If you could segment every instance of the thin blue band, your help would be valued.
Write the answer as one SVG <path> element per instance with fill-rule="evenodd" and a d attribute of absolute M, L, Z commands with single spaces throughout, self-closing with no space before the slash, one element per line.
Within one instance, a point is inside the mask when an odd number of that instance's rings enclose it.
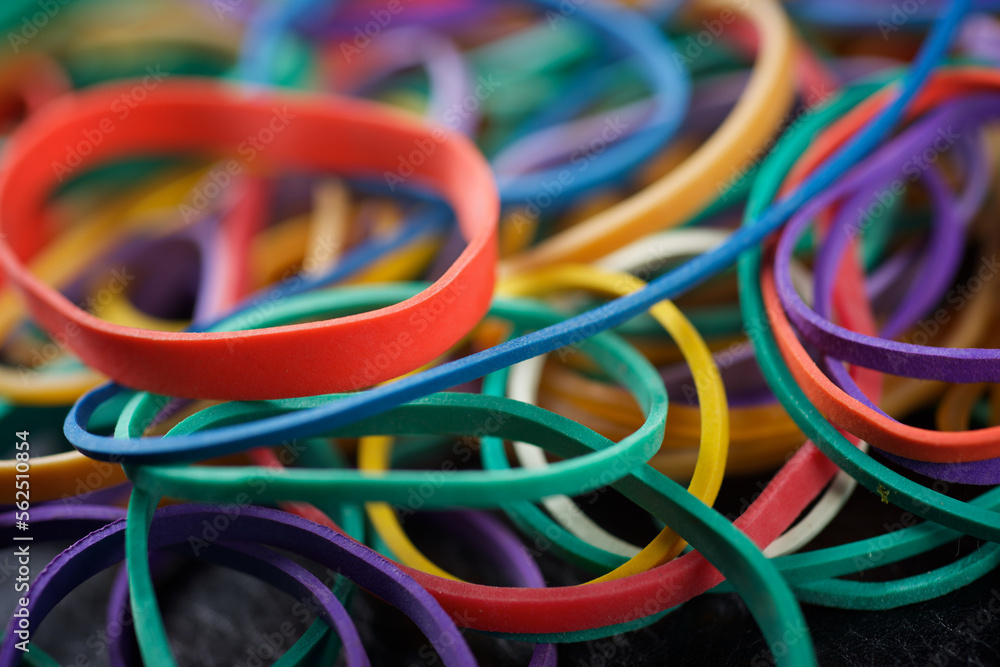
<path fill-rule="evenodd" d="M 687 68 L 667 38 L 649 19 L 638 13 L 616 5 L 592 3 L 574 4 L 572 14 L 567 17 L 564 0 L 527 0 L 544 10 L 553 30 L 558 29 L 559 22 L 569 18 L 580 21 L 611 39 L 614 46 L 631 55 L 649 85 L 652 97 L 656 102 L 653 112 L 640 129 L 620 141 L 612 143 L 584 172 L 559 166 L 510 180 L 500 188 L 501 202 L 506 205 L 534 203 L 541 197 L 550 195 L 545 185 L 560 184 L 560 200 L 570 200 L 606 183 L 620 179 L 654 156 L 681 127 L 690 101 L 691 86 Z M 236 73 L 239 78 L 252 84 L 265 85 L 273 81 L 273 66 L 280 58 L 281 47 L 290 32 L 305 16 L 331 11 L 338 3 L 330 0 L 289 0 L 283 4 L 269 5 L 251 17 Z M 569 171 L 572 179 L 565 178 L 564 171 Z"/>
<path fill-rule="evenodd" d="M 284 438 L 305 437 L 359 421 L 405 402 L 479 378 L 505 367 L 554 350 L 624 323 L 662 300 L 676 297 L 732 265 L 741 253 L 760 244 L 770 234 L 779 228 L 791 215 L 857 163 L 887 136 L 941 59 L 968 8 L 970 0 L 955 0 L 933 29 L 906 77 L 900 96 L 792 192 L 767 209 L 756 223 L 739 228 L 725 243 L 651 282 L 647 287 L 560 323 L 512 340 L 498 346 L 321 407 L 170 440 L 170 454 L 160 454 L 158 461 L 196 460 L 201 449 L 211 448 L 214 453 L 236 452 Z M 142 453 L 155 439 L 118 439 L 91 434 L 85 429 L 91 415 L 102 402 L 125 389 L 115 385 L 104 385 L 83 396 L 68 413 L 65 424 L 65 436 L 85 455 L 101 460 L 142 462 Z"/>

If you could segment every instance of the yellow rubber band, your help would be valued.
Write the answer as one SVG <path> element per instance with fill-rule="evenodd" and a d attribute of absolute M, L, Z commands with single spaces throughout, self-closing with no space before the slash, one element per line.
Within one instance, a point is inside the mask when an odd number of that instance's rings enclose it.
<path fill-rule="evenodd" d="M 793 100 L 794 79 L 792 75 L 794 44 L 792 28 L 779 3 L 774 0 L 754 0 L 750 2 L 727 2 L 723 0 L 700 0 L 694 8 L 701 11 L 728 10 L 753 23 L 758 32 L 760 48 L 757 62 L 743 95 L 729 116 L 713 135 L 679 166 L 657 182 L 610 208 L 503 262 L 500 267 L 507 276 L 561 263 L 593 261 L 649 233 L 675 226 L 691 218 L 718 197 L 752 155 L 756 155 L 779 130 Z"/>
<path fill-rule="evenodd" d="M 393 508 L 389 503 L 379 502 L 365 503 L 365 510 L 374 529 L 398 562 L 440 577 L 461 581 L 461 579 L 442 569 L 425 556 L 412 542 L 406 534 Z M 389 470 L 394 437 L 371 436 L 359 439 L 358 458 L 358 468 L 372 472 Z"/>
<path fill-rule="evenodd" d="M 671 301 L 662 301 L 649 310 L 650 315 L 662 325 L 676 342 L 692 371 L 701 407 L 701 445 L 688 491 L 711 507 L 716 499 L 725 470 L 729 444 L 729 420 L 727 402 L 720 374 L 707 344 L 679 309 Z M 566 265 L 515 277 L 502 282 L 499 288 L 502 293 L 520 296 L 536 296 L 574 289 L 581 289 L 611 297 L 623 296 L 644 287 L 646 283 L 629 274 L 608 272 L 586 265 Z M 687 544 L 668 526 L 637 555 L 618 568 L 596 579 L 591 583 L 619 578 L 644 571 L 668 561 L 680 553 Z"/>
<path fill-rule="evenodd" d="M 708 347 L 697 331 L 673 303 L 664 300 L 649 311 L 660 322 L 675 340 L 691 366 L 701 406 L 701 440 L 689 491 L 708 505 L 713 504 L 720 488 L 727 461 L 729 432 L 727 403 L 720 375 Z M 620 296 L 644 287 L 643 281 L 628 274 L 605 272 L 589 266 L 568 265 L 508 280 L 498 288 L 505 294 L 520 296 L 534 296 L 573 289 L 583 289 L 603 295 Z M 392 508 L 384 503 L 368 503 L 365 507 L 374 529 L 398 561 L 406 565 L 452 579 L 458 579 L 426 558 L 407 536 Z M 665 528 L 649 545 L 619 568 L 599 578 L 593 582 L 622 577 L 654 567 L 673 558 L 682 551 L 686 543 L 671 528 Z M 392 438 L 361 438 L 358 454 L 358 465 L 361 470 L 380 471 L 388 469 L 391 455 Z"/>
<path fill-rule="evenodd" d="M 134 192 L 97 211 L 80 224 L 60 235 L 32 264 L 36 274 L 51 284 L 60 285 L 71 279 L 85 266 L 112 246 L 125 234 L 138 228 L 155 229 L 178 222 L 158 213 L 168 208 L 176 214 L 177 204 L 190 189 L 198 174 L 180 176 L 174 173 L 139 187 Z M 90 459 L 74 451 L 32 459 L 32 500 L 38 502 L 58 499 L 101 489 L 126 481 L 120 466 Z M 0 365 L 0 396 L 14 403 L 37 405 L 67 405 L 104 379 L 89 369 L 80 371 L 32 373 Z M 8 288 L 0 296 L 0 340 L 5 340 L 25 314 L 21 301 Z M 14 503 L 15 461 L 0 461 L 0 504 Z"/>

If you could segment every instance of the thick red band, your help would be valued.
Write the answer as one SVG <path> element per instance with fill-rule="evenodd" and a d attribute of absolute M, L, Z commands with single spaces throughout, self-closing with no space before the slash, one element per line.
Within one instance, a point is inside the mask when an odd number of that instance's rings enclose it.
<path fill-rule="evenodd" d="M 0 167 L 0 268 L 25 294 L 33 316 L 51 334 L 62 334 L 84 362 L 124 385 L 165 395 L 203 399 L 250 400 L 313 395 L 354 390 L 397 377 L 433 360 L 469 332 L 487 311 L 492 295 L 497 257 L 498 196 L 488 164 L 470 142 L 453 132 L 429 127 L 367 102 L 323 96 L 289 96 L 270 92 L 250 93 L 205 80 L 173 79 L 160 82 L 128 83 L 91 89 L 59 100 L 28 120 L 9 142 Z M 437 282 L 413 299 L 376 311 L 325 321 L 230 333 L 176 333 L 141 330 L 111 324 L 87 313 L 31 275 L 24 266 L 45 238 L 44 202 L 57 185 L 95 166 L 133 155 L 194 155 L 219 160 L 229 175 L 291 169 L 381 178 L 394 188 L 402 181 L 440 193 L 454 210 L 468 245 L 459 258 Z"/>

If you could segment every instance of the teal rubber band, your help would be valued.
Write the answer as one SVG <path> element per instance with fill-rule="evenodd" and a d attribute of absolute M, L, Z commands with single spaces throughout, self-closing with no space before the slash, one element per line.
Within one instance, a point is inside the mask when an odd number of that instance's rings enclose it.
<path fill-rule="evenodd" d="M 801 553 L 782 556 L 772 560 L 796 592 L 808 591 L 811 587 L 828 595 L 825 599 L 815 596 L 806 601 L 824 605 L 823 599 L 834 601 L 833 591 L 839 599 L 837 606 L 854 609 L 866 608 L 859 606 L 843 606 L 851 603 L 852 595 L 859 600 L 855 605 L 865 604 L 861 599 L 875 596 L 854 585 L 860 583 L 864 586 L 876 586 L 869 583 L 844 581 L 836 578 L 895 563 L 920 555 L 961 537 L 961 533 L 929 521 L 917 525 L 899 529 L 879 536 L 842 545 Z M 909 587 L 930 591 L 933 583 L 944 586 L 943 577 L 951 575 L 955 581 L 950 591 L 970 582 L 961 573 L 942 568 L 937 571 L 909 578 Z M 1000 486 L 970 501 L 969 504 L 987 508 L 1000 508 Z M 901 603 L 887 589 L 879 594 L 883 608 L 892 608 L 931 597 Z M 730 588 L 724 583 L 712 590 L 716 592 L 729 592 Z"/>
<path fill-rule="evenodd" d="M 571 533 L 533 503 L 525 501 L 504 502 L 500 507 L 519 530 L 533 543 L 549 544 L 553 553 L 566 561 L 595 574 L 603 574 L 615 569 L 626 562 L 626 558 L 595 546 Z M 480 453 L 484 468 L 491 470 L 510 470 L 511 466 L 504 450 L 502 439 L 494 437 L 481 438 Z M 482 390 L 484 394 L 499 396 L 505 395 L 509 369 L 503 369 L 485 377 Z"/>
<path fill-rule="evenodd" d="M 507 499 L 537 499 L 553 493 L 582 494 L 612 482 L 649 459 L 647 443 L 636 437 L 633 442 L 609 443 L 599 452 L 561 461 L 551 475 L 522 469 L 503 472 L 467 471 L 434 472 L 393 471 L 385 474 L 355 471 L 245 467 L 231 468 L 174 466 L 128 466 L 131 481 L 155 494 L 176 495 L 205 502 L 229 502 L 240 493 L 252 493 L 261 501 L 293 500 L 317 503 L 323 499 L 379 501 L 405 505 L 415 490 L 431 485 L 424 507 L 494 507 Z M 335 437 L 358 437 L 368 435 L 406 435 L 435 433 L 445 429 L 458 436 L 474 436 L 488 431 L 509 439 L 537 443 L 563 458 L 581 453 L 577 442 L 588 437 L 587 428 L 536 407 L 508 399 L 467 394 L 435 394 L 328 434 Z M 210 408 L 181 423 L 172 433 L 185 433 L 304 409 L 333 400 L 338 397 L 315 397 L 254 404 L 227 404 Z M 613 462 L 626 462 L 607 474 Z"/>
<path fill-rule="evenodd" d="M 897 580 L 882 582 L 864 582 L 849 580 L 830 579 L 807 583 L 792 587 L 800 601 L 832 608 L 869 611 L 890 609 L 925 601 L 945 595 L 969 584 L 986 575 L 1000 563 L 1000 544 L 990 543 L 957 561 L 923 574 Z"/>
<path fill-rule="evenodd" d="M 341 651 L 341 641 L 339 635 L 331 630 L 322 619 L 316 619 L 302 636 L 274 663 L 274 667 L 295 667 L 319 664 L 335 664 Z M 363 510 L 356 504 L 317 503 L 317 508 L 335 521 L 345 534 L 360 542 L 365 542 L 366 528 Z M 307 441 L 305 450 L 299 454 L 298 460 L 307 465 L 344 468 L 347 462 L 335 449 Z M 351 581 L 338 573 L 334 578 L 331 591 L 348 610 L 358 589 Z"/>
<path fill-rule="evenodd" d="M 986 509 L 956 500 L 909 480 L 856 449 L 815 409 L 792 378 L 781 356 L 769 327 L 758 280 L 762 258 L 761 249 L 751 249 L 740 258 L 739 268 L 741 304 L 747 329 L 765 377 L 773 391 L 805 434 L 835 463 L 871 491 L 887 488 L 889 502 L 922 517 L 990 541 L 1000 541 L 1000 515 Z M 819 129 L 866 98 L 874 89 L 869 85 L 862 85 L 849 90 L 821 110 L 812 113 L 799 128 L 783 137 L 759 174 L 745 217 L 748 225 L 775 194 L 783 177 Z"/>
<path fill-rule="evenodd" d="M 736 583 L 772 645 L 778 646 L 787 624 L 802 625 L 802 616 L 793 594 L 772 564 L 726 519 L 686 492 L 683 488 L 650 467 L 639 464 L 627 478 L 614 482 L 617 472 L 590 480 L 593 489 L 613 482 L 615 488 L 672 526 Z M 552 426 L 542 444 L 561 455 L 574 455 L 589 449 L 608 451 L 616 445 L 572 421 L 521 403 L 487 396 L 452 394 L 435 396 L 398 407 L 393 411 L 336 433 L 343 435 L 431 431 L 440 432 L 443 423 L 435 402 L 461 406 L 455 418 L 474 428 L 476 420 L 470 413 L 487 419 L 490 406 L 502 406 L 524 422 L 516 422 L 513 415 L 494 434 L 527 441 L 530 429 L 513 426 L 530 426 L 532 419 L 544 419 Z M 252 481 L 263 482 L 262 476 L 246 476 L 216 469 L 192 480 L 194 469 L 177 466 L 127 466 L 127 472 L 139 488 L 172 496 L 225 501 Z M 321 491 L 327 499 L 352 495 L 325 483 L 315 489 L 304 489 L 293 483 L 281 483 L 302 470 L 267 471 L 267 483 L 259 499 L 314 500 L 315 495 L 304 491 Z M 282 317 L 303 317 L 309 315 L 296 306 L 303 302 L 351 302 L 362 308 L 361 291 L 339 291 L 300 296 L 279 304 Z M 611 351 L 617 345 L 626 356 L 631 349 L 611 334 L 597 336 L 581 345 L 601 362 L 619 361 Z M 240 419 L 301 404 L 337 398 L 321 397 L 294 401 L 235 404 Z M 636 355 L 637 368 L 647 368 L 645 375 L 627 365 L 606 369 L 662 388 L 658 376 L 641 356 Z M 786 664 L 808 664 L 813 661 L 811 640 L 806 636 L 778 660 Z M 537 304 L 520 301 L 519 306 L 537 318 L 533 324 L 540 326 L 555 314 Z M 398 298 L 400 287 L 369 289 L 365 308 L 379 298 Z M 476 486 L 475 497 L 464 499 L 472 506 L 485 506 L 483 486 Z M 445 500 L 440 496 L 447 487 L 441 486 L 434 495 L 435 503 L 445 504 L 463 499 L 456 497 Z M 665 416 L 665 399 L 660 409 L 659 404 L 648 405 L 649 413 Z M 119 431 L 128 434 L 130 417 L 124 415 Z M 494 503 L 509 499 L 513 486 L 504 484 L 505 494 Z M 553 487 L 534 491 L 534 498 L 554 492 Z M 614 457 L 628 473 L 630 462 L 619 457 Z M 222 487 L 216 478 L 222 476 L 230 477 Z M 448 430 L 462 431 L 449 423 Z M 141 399 L 129 404 L 134 409 Z M 481 473 L 488 478 L 498 473 Z M 661 426 L 655 436 L 662 438 Z M 229 417 L 216 413 L 224 421 Z"/>
<path fill-rule="evenodd" d="M 604 370 L 626 385 L 640 388 L 637 397 L 648 417 L 643 426 L 629 437 L 596 454 L 557 463 L 546 471 L 513 470 L 505 472 L 466 471 L 454 472 L 436 488 L 427 506 L 495 506 L 504 500 L 540 498 L 556 492 L 577 495 L 612 482 L 650 458 L 660 447 L 666 418 L 667 400 L 662 380 L 648 361 L 611 333 L 582 342 L 581 349 L 591 355 Z M 427 473 L 396 471 L 384 475 L 334 470 L 275 470 L 255 468 L 218 469 L 177 466 L 146 466 L 136 469 L 134 482 L 157 494 L 182 491 L 187 497 L 209 502 L 225 501 L 256 484 L 267 482 L 267 491 L 257 497 L 270 500 L 291 499 L 306 501 L 338 498 L 406 504 L 412 490 L 429 483 Z M 574 438 L 585 438 L 589 429 L 561 419 L 558 427 L 551 423 L 552 413 L 515 401 L 463 394 L 436 395 L 410 403 L 387 415 L 374 417 L 336 432 L 339 436 L 366 435 L 418 435 L 439 433 L 443 423 L 456 435 L 475 435 L 502 415 L 496 434 L 551 448 L 565 457 Z M 188 418 L 169 431 L 168 437 L 320 405 L 337 399 L 337 395 L 308 398 L 215 405 Z M 334 294 L 324 292 L 304 294 L 283 302 L 265 325 L 331 312 L 331 303 L 355 307 L 354 299 L 342 297 L 347 291 Z M 116 436 L 137 437 L 166 401 L 145 393 L 133 396 L 120 417 Z M 560 315 L 536 302 L 497 300 L 491 313 L 517 320 L 520 325 L 539 327 L 561 319 Z M 373 301 L 394 297 L 407 288 L 393 287 L 374 292 Z M 611 462 L 630 462 L 608 476 Z M 535 427 L 545 423 L 542 433 Z"/>

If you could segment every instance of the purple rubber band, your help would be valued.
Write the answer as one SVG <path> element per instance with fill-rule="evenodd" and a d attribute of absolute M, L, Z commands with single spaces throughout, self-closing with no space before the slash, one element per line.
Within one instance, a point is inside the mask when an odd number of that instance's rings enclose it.
<path fill-rule="evenodd" d="M 545 588 L 544 578 L 537 564 L 524 545 L 510 529 L 490 514 L 481 511 L 462 510 L 451 512 L 439 512 L 427 514 L 445 529 L 460 534 L 479 549 L 504 579 L 507 585 L 525 588 Z M 557 651 L 554 644 L 537 644 L 528 667 L 557 667 Z"/>
<path fill-rule="evenodd" d="M 475 660 L 454 624 L 433 598 L 405 573 L 370 550 L 329 529 L 288 514 L 267 508 L 247 506 L 230 523 L 226 538 L 233 541 L 264 541 L 270 545 L 287 549 L 339 571 L 410 616 L 428 637 L 446 665 L 475 665 Z M 28 609 L 35 625 L 39 624 L 60 599 L 81 582 L 124 558 L 124 521 L 117 520 L 88 535 L 55 558 L 37 577 Z M 171 506 L 157 511 L 150 537 L 150 549 L 158 549 L 185 541 L 199 529 L 201 520 L 214 518 L 219 510 L 197 505 Z M 0 666 L 16 664 L 22 654 L 13 647 L 17 637 L 12 634 L 14 618 L 10 620 L 0 654 Z M 102 508 L 111 516 L 121 516 L 121 509 L 81 506 L 68 512 L 62 508 L 63 520 L 72 520 L 81 509 L 92 512 Z M 0 531 L 6 517 L 0 517 Z"/>
<path fill-rule="evenodd" d="M 375 85 L 382 79 L 398 71 L 422 64 L 428 76 L 430 93 L 425 116 L 428 121 L 444 125 L 469 137 L 480 122 L 479 103 L 471 110 L 465 104 L 470 98 L 474 98 L 473 76 L 464 55 L 447 36 L 416 26 L 404 26 L 384 33 L 373 41 L 371 48 L 377 48 L 371 58 L 381 66 L 362 87 L 366 89 Z M 357 96 L 359 90 L 344 91 Z"/>
<path fill-rule="evenodd" d="M 791 221 L 779 241 L 775 262 L 777 290 L 790 319 L 803 336 L 822 352 L 845 362 L 885 372 L 908 377 L 956 382 L 1000 381 L 1000 350 L 986 349 L 946 349 L 921 346 L 861 335 L 833 324 L 805 305 L 794 289 L 788 267 L 795 241 L 812 218 L 832 202 L 838 192 L 831 190 L 816 199 Z M 892 143 L 896 150 L 879 153 L 874 159 L 854 170 L 838 189 L 858 187 L 882 168 L 884 162 L 898 163 L 899 155 L 924 149 L 928 133 L 947 132 L 956 122 L 965 126 L 1000 112 L 1000 95 L 971 97 L 968 102 L 948 105 L 933 113 L 905 132 Z"/>
<path fill-rule="evenodd" d="M 939 173 L 933 168 L 921 173 L 934 210 L 934 225 L 928 244 L 923 282 L 912 284 L 896 310 L 883 327 L 880 336 L 887 338 L 899 335 L 936 306 L 957 272 L 964 248 L 964 229 L 988 193 L 989 167 L 974 139 L 963 141 L 968 164 L 966 188 L 958 198 L 952 196 Z M 815 314 L 828 319 L 832 306 L 833 289 L 839 264 L 847 247 L 852 223 L 859 223 L 857 209 L 867 207 L 879 189 L 886 187 L 897 173 L 892 158 L 898 163 L 912 148 L 900 142 L 877 157 L 882 166 L 874 173 L 868 172 L 862 190 L 841 207 L 822 244 L 815 266 Z M 927 463 L 879 451 L 885 456 L 903 467 L 933 478 L 969 484 L 1000 484 L 1000 459 L 960 463 Z M 883 416 L 890 417 L 862 392 L 841 362 L 832 356 L 824 356 L 823 361 L 828 374 L 848 394 Z M 804 218 L 787 230 L 791 244 L 804 227 Z M 841 196 L 847 188 L 841 184 L 828 193 L 830 197 Z M 923 137 L 925 146 L 936 134 L 930 125 Z M 780 261 L 776 256 L 776 267 Z"/>
<path fill-rule="evenodd" d="M 369 663 L 356 628 L 342 604 L 318 579 L 302 566 L 274 551 L 250 544 L 217 543 L 197 554 L 200 559 L 251 575 L 298 599 L 311 598 L 317 602 L 316 614 L 341 636 L 346 664 L 363 666 Z M 82 506 L 70 507 L 43 507 L 32 512 L 32 537 L 39 541 L 71 538 L 103 529 L 115 522 L 124 522 L 125 510 L 116 507 Z M 121 567 L 113 585 L 108 607 L 108 635 L 112 640 L 109 650 L 110 663 L 115 667 L 135 664 L 127 658 L 134 652 L 124 644 L 123 637 L 135 638 L 132 634 L 113 629 L 112 624 L 132 616 L 127 606 L 128 584 L 126 568 Z M 15 513 L 0 515 L 0 534 L 14 533 Z M 32 585 L 33 595 L 37 596 L 43 584 L 41 575 Z M 184 553 L 188 549 L 185 543 L 170 548 Z M 160 551 L 150 555 L 156 562 L 162 562 Z M 69 554 L 70 558 L 84 556 Z"/>
<path fill-rule="evenodd" d="M 623 140 L 645 126 L 657 103 L 653 100 L 644 100 L 612 110 L 538 130 L 518 139 L 495 156 L 492 163 L 502 189 L 505 183 L 535 171 L 568 160 L 572 162 L 574 155 L 597 138 L 607 143 Z M 612 132 L 610 140 L 601 133 L 608 134 L 609 128 Z"/>
<path fill-rule="evenodd" d="M 197 557 L 201 560 L 247 574 L 267 583 L 298 600 L 315 600 L 317 605 L 313 610 L 341 639 L 346 665 L 366 666 L 370 665 L 356 628 L 347 611 L 333 593 L 316 577 L 302 566 L 272 550 L 252 544 L 218 542 L 199 552 Z M 111 632 L 112 625 L 122 618 L 131 618 L 127 570 L 123 566 L 116 575 L 108 606 L 108 635 L 112 640 L 109 650 L 109 659 L 112 667 L 128 667 L 136 664 L 138 645 L 133 632 Z M 169 550 L 182 554 L 189 552 L 185 545 L 177 545 Z M 151 569 L 158 569 L 151 564 L 164 552 L 150 553 Z"/>

